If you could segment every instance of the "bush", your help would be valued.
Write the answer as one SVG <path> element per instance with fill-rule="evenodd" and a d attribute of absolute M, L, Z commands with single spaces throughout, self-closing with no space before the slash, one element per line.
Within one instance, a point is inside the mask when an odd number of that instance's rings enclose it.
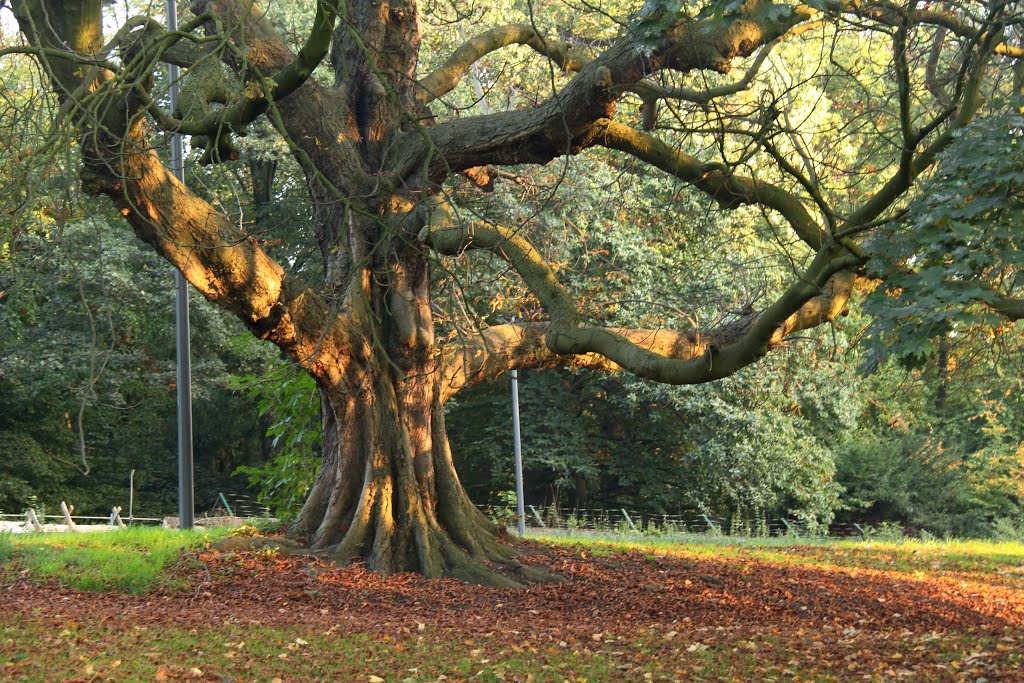
<path fill-rule="evenodd" d="M 992 524 L 993 537 L 999 540 L 1010 541 L 1024 541 L 1024 513 L 1017 516 L 1009 516 L 996 518 Z"/>
<path fill-rule="evenodd" d="M 251 486 L 259 487 L 258 500 L 272 509 L 277 518 L 288 519 L 295 517 L 318 473 L 321 457 L 322 432 L 319 395 L 314 380 L 305 371 L 290 364 L 282 364 L 265 377 L 245 376 L 233 378 L 233 387 L 247 392 L 250 399 L 256 399 L 260 415 L 272 420 L 266 435 L 272 439 L 273 457 L 260 465 L 238 467 L 234 473 L 246 475 Z"/>
<path fill-rule="evenodd" d="M 842 501 L 846 519 L 853 521 L 866 521 L 877 529 L 882 529 L 886 523 L 929 531 L 939 537 L 984 535 L 987 528 L 983 515 L 971 498 L 967 472 L 961 464 L 961 457 L 927 435 L 904 433 L 886 438 L 871 434 L 860 434 L 844 443 L 837 451 L 837 480 L 845 490 Z"/>

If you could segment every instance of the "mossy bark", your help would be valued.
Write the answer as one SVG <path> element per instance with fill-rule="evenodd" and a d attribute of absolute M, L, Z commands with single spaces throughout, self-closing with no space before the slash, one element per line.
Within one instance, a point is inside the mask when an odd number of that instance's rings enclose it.
<path fill-rule="evenodd" d="M 471 503 L 455 471 L 444 426 L 442 381 L 430 305 L 430 273 L 425 249 L 397 238 L 397 246 L 381 249 L 352 274 L 347 316 L 354 341 L 343 363 L 334 372 L 318 374 L 324 431 L 322 468 L 292 531 L 306 538 L 311 548 L 344 563 L 361 556 L 373 570 L 387 574 L 412 570 L 430 577 L 452 577 L 490 585 L 516 585 L 514 550 L 498 542 L 499 529 Z"/>
<path fill-rule="evenodd" d="M 336 388 L 321 388 L 325 433 L 322 468 L 293 531 L 306 537 L 311 548 L 342 562 L 364 557 L 369 567 L 385 574 L 414 570 L 428 577 L 451 577 L 491 585 L 512 585 L 516 583 L 487 564 L 498 563 L 513 569 L 512 551 L 498 542 L 498 529 L 469 500 L 453 467 L 444 430 L 443 415 L 434 378 L 429 375 L 401 380 L 387 374 L 366 373 L 366 381 L 358 395 Z"/>

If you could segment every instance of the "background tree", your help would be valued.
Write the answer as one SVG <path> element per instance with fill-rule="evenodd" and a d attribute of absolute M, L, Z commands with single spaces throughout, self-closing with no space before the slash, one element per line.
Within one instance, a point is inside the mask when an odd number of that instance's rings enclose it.
<path fill-rule="evenodd" d="M 0 111 L 5 145 L 0 150 L 0 190 L 10 211 L 0 237 L 0 429 L 2 436 L 0 511 L 17 512 L 30 505 L 54 511 L 59 500 L 73 501 L 80 514 L 106 514 L 114 503 L 128 509 L 130 472 L 134 469 L 134 513 L 143 516 L 165 515 L 175 507 L 174 374 L 173 310 L 168 265 L 123 228 L 122 217 L 104 200 L 83 195 L 77 179 L 78 149 L 74 141 L 46 128 L 56 109 L 25 60 L 9 55 L 2 57 Z M 245 480 L 231 475 L 238 466 L 263 461 L 275 447 L 260 434 L 267 429 L 255 406 L 234 391 L 232 377 L 254 373 L 270 362 L 273 352 L 251 337 L 234 318 L 203 300 L 193 303 L 197 503 L 207 510 L 220 505 L 218 493 L 238 492 Z M 204 197 L 240 219 L 242 206 L 253 235 L 272 229 L 277 239 L 284 239 L 307 217 L 305 204 L 289 200 L 297 178 L 285 158 L 287 149 L 257 127 L 241 147 L 247 178 L 236 168 L 190 164 L 189 180 Z M 291 241 L 283 255 L 296 269 L 316 275 L 317 261 L 304 254 L 301 241 Z"/>
<path fill-rule="evenodd" d="M 37 216 L 39 223 L 6 244 L 11 251 L 0 265 L 0 290 L 5 292 L 0 311 L 0 401 L 0 510 L 17 513 L 33 499 L 53 511 L 61 498 L 74 502 L 79 514 L 106 514 L 115 503 L 128 509 L 130 471 L 135 470 L 134 513 L 139 516 L 161 515 L 175 507 L 177 474 L 175 465 L 173 295 L 167 265 L 135 240 L 127 241 L 118 216 L 110 216 L 87 200 L 78 206 L 94 212 L 88 216 Z M 237 466 L 258 461 L 265 450 L 256 409 L 229 388 L 229 376 L 258 368 L 268 356 L 235 322 L 205 301 L 193 307 L 195 396 L 197 500 L 210 509 L 220 493 L 241 487 L 231 476 Z"/>
<path fill-rule="evenodd" d="M 1018 19 L 1016 3 L 978 2 L 942 10 L 880 3 L 815 2 L 810 5 L 723 1 L 692 9 L 670 1 L 575 14 L 526 6 L 428 10 L 411 1 L 318 2 L 297 46 L 261 8 L 234 0 L 195 1 L 179 31 L 167 31 L 157 16 L 119 19 L 119 29 L 106 40 L 102 1 L 15 0 L 12 5 L 28 45 L 9 49 L 36 57 L 59 103 L 58 123 L 73 129 L 81 151 L 81 179 L 87 191 L 108 196 L 139 237 L 182 271 L 197 289 L 310 372 L 320 391 L 324 428 L 322 466 L 294 530 L 341 560 L 363 554 L 378 571 L 411 570 L 499 583 L 509 581 L 482 564 L 489 559 L 516 566 L 467 497 L 452 466 L 441 405 L 459 391 L 515 367 L 588 366 L 681 385 L 727 378 L 796 335 L 844 312 L 866 259 L 865 234 L 881 235 L 885 250 L 906 224 L 897 220 L 902 201 L 992 94 L 1012 90 L 1009 62 L 1023 55 L 1012 39 Z M 626 172 L 640 164 L 643 174 L 659 171 L 714 200 L 717 210 L 760 214 L 747 240 L 708 233 L 705 246 L 721 265 L 747 272 L 760 261 L 767 287 L 745 301 L 699 301 L 647 326 L 607 326 L 577 288 L 562 283 L 552 261 L 530 241 L 533 215 L 488 199 L 487 192 L 526 166 L 546 166 L 563 180 L 603 163 Z M 281 134 L 305 176 L 314 220 L 305 235 L 320 247 L 323 279 L 314 285 L 276 259 L 227 212 L 173 180 L 153 146 L 153 129 L 191 134 L 208 162 L 231 160 L 237 154 L 233 138 L 262 116 Z M 488 252 L 518 274 L 540 307 L 528 321 L 467 324 L 455 317 L 435 321 L 430 254 L 456 256 L 472 251 Z M 449 97 L 466 77 L 481 93 L 507 91 L 504 110 L 466 117 Z M 187 68 L 179 110 L 164 110 L 153 76 L 168 60 Z M 487 68 L 492 55 L 511 45 L 532 52 L 545 80 L 527 80 L 530 71 Z M 856 99 L 826 124 L 807 129 L 816 105 L 842 93 Z M 420 47 L 444 45 L 470 21 L 480 32 L 438 56 Z M 997 311 L 1013 320 L 1021 308 L 1001 289 Z M 717 314 L 696 317 L 688 311 L 725 304 Z M 760 79 L 769 84 L 755 100 L 746 88 Z M 786 56 L 775 50 L 789 42 L 803 48 Z M 721 80 L 738 64 L 745 74 Z"/>

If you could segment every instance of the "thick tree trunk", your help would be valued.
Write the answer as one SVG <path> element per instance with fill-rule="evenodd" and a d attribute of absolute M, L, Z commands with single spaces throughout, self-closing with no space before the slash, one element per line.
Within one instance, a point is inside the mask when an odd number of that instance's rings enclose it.
<path fill-rule="evenodd" d="M 445 431 L 435 372 L 407 378 L 396 377 L 390 368 L 379 366 L 371 371 L 359 371 L 358 391 L 352 391 L 352 384 L 321 388 L 325 437 L 321 472 L 293 529 L 315 550 L 327 552 L 333 559 L 346 562 L 360 556 L 375 570 L 384 573 L 415 571 L 430 577 L 452 576 L 473 582 L 502 585 L 515 583 L 486 566 L 484 562 L 498 562 L 513 566 L 510 549 L 498 544 L 496 526 L 477 510 L 463 490 L 453 466 Z"/>
<path fill-rule="evenodd" d="M 430 577 L 449 576 L 492 585 L 515 585 L 515 581 L 487 566 L 497 562 L 527 578 L 539 578 L 511 559 L 514 551 L 498 542 L 498 529 L 469 500 L 454 469 L 444 424 L 441 381 L 430 309 L 430 275 L 425 252 L 420 245 L 380 249 L 367 266 L 354 272 L 346 317 L 355 324 L 357 342 L 334 372 L 316 374 L 320 389 L 324 434 L 322 468 L 292 531 L 306 538 L 310 547 L 344 563 L 361 556 L 372 569 L 384 573 L 415 571 Z"/>

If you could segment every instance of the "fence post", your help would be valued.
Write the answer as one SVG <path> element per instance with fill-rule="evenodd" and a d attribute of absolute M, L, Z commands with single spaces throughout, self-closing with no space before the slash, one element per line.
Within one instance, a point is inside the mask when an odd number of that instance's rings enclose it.
<path fill-rule="evenodd" d="M 702 513 L 701 516 L 705 522 L 708 526 L 708 530 L 718 533 L 720 529 L 718 525 L 711 521 L 707 515 Z"/>
<path fill-rule="evenodd" d="M 862 537 L 866 538 L 867 534 L 865 530 L 859 524 L 855 523 L 853 523 L 853 525 L 862 536 Z"/>
<path fill-rule="evenodd" d="M 43 528 L 39 521 L 34 509 L 30 508 L 26 512 L 26 524 L 31 531 L 42 532 Z"/>
<path fill-rule="evenodd" d="M 622 508 L 621 511 L 629 525 L 633 531 L 638 531 L 638 530 L 632 519 L 624 508 Z"/>
<path fill-rule="evenodd" d="M 125 528 L 126 526 L 120 517 L 120 513 L 122 509 L 120 506 L 113 506 L 109 521 L 109 526 L 113 527 L 116 523 L 120 528 Z"/>
<path fill-rule="evenodd" d="M 800 535 L 799 531 L 792 526 L 790 524 L 784 517 L 780 518 L 782 522 L 785 526 L 788 533 L 792 533 L 794 536 L 799 537 Z"/>
<path fill-rule="evenodd" d="M 69 531 L 75 531 L 77 530 L 76 526 L 71 517 L 74 507 L 73 505 L 69 505 L 63 500 L 60 505 L 64 519 Z"/>
<path fill-rule="evenodd" d="M 528 505 L 538 523 L 542 528 L 546 528 L 546 525 L 537 510 L 533 505 Z"/>

